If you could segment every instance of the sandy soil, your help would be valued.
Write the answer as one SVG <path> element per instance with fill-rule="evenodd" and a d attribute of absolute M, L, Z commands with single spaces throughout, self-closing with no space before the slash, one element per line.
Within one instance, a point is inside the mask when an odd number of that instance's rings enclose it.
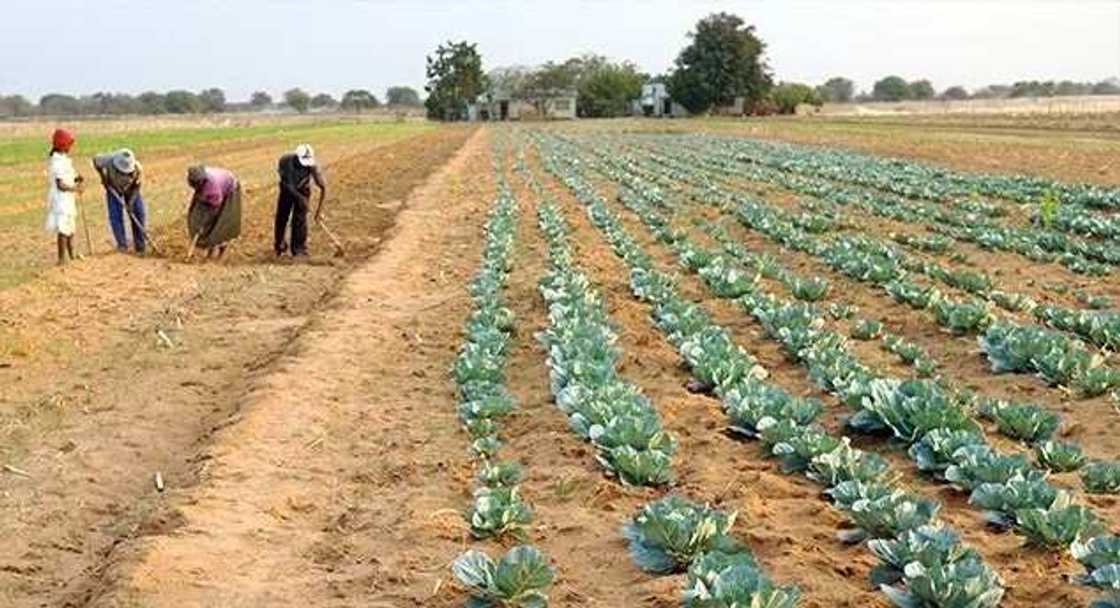
<path fill-rule="evenodd" d="M 444 129 L 343 158 L 332 168 L 331 225 L 349 246 L 347 258 L 336 259 L 320 235 L 309 263 L 274 262 L 268 255 L 272 193 L 250 192 L 244 242 L 221 264 L 182 264 L 178 235 L 166 231 L 169 258 L 100 257 L 47 273 L 22 287 L 0 291 L 0 339 L 14 346 L 0 355 L 0 467 L 0 534 L 11 541 L 0 555 L 0 605 L 128 607 L 260 606 L 452 608 L 467 598 L 448 572 L 451 560 L 468 546 L 496 553 L 514 542 L 472 541 L 462 516 L 474 484 L 467 435 L 457 427 L 454 387 L 448 375 L 471 303 L 464 287 L 478 266 L 483 223 L 496 189 L 494 140 L 510 141 L 510 131 Z M 643 388 L 680 444 L 671 488 L 627 488 L 604 476 L 591 448 L 568 430 L 565 418 L 549 400 L 545 355 L 534 336 L 547 322 L 537 283 L 546 265 L 546 247 L 536 224 L 537 199 L 516 171 L 505 173 L 521 204 L 515 258 L 505 298 L 518 317 L 507 380 L 520 409 L 503 428 L 503 456 L 521 461 L 527 474 L 521 490 L 536 512 L 527 538 L 547 553 L 558 570 L 551 603 L 557 607 L 678 606 L 682 576 L 654 577 L 635 568 L 618 529 L 641 504 L 672 490 L 741 514 L 733 534 L 748 543 L 775 580 L 800 584 L 806 608 L 887 606 L 886 598 L 866 583 L 874 559 L 865 548 L 836 541 L 840 518 L 809 480 L 784 474 L 756 446 L 730 438 L 716 400 L 685 390 L 689 375 L 628 288 L 626 271 L 568 191 L 545 173 L 531 149 L 526 158 L 572 226 L 576 260 L 602 292 L 625 353 L 620 372 Z M 1096 456 L 1114 456 L 1115 415 L 1106 400 L 1074 401 L 1026 376 L 990 376 L 971 342 L 944 336 L 933 323 L 869 288 L 729 223 L 746 246 L 780 255 L 795 269 L 821 274 L 833 282 L 833 301 L 851 301 L 932 352 L 958 382 L 1047 402 L 1068 417 L 1064 432 Z M 1068 558 L 1024 549 L 1019 537 L 987 531 L 962 496 L 920 478 L 901 452 L 878 438 L 859 438 L 858 445 L 881 452 L 914 488 L 944 502 L 944 517 L 984 554 L 1010 586 L 1004 606 L 1083 605 L 1092 593 L 1059 580 L 1077 569 Z M 696 277 L 684 275 L 679 286 L 684 296 L 705 302 L 717 320 L 792 393 L 820 395 L 803 370 L 787 361 L 749 316 L 708 292 Z M 665 269 L 676 263 L 620 205 L 627 226 Z M 859 355 L 903 373 L 891 356 L 860 343 Z M 847 411 L 827 396 L 826 426 L 838 430 Z M 1118 501 L 1105 497 L 1089 501 L 1111 521 L 1120 520 Z M 678 219 L 684 228 L 704 210 L 689 210 Z M 1019 279 L 1027 269 L 1009 264 L 1007 280 Z M 157 471 L 167 489 L 154 488 Z M 613 186 L 596 183 L 608 197 Z"/>
<path fill-rule="evenodd" d="M 193 484 L 207 456 L 200 451 L 215 429 L 237 423 L 239 402 L 258 374 L 286 349 L 350 268 L 370 256 L 393 223 L 405 195 L 456 150 L 470 133 L 450 129 L 389 145 L 379 153 L 346 159 L 337 164 L 335 230 L 351 247 L 346 258 L 336 259 L 314 231 L 313 256 L 307 263 L 239 264 L 236 256 L 221 264 L 184 264 L 156 258 L 139 260 L 130 256 L 104 255 L 48 272 L 34 282 L 0 292 L 0 387 L 0 464 L 12 468 L 0 473 L 0 534 L 9 540 L 0 559 L 0 604 L 7 606 L 85 605 L 87 594 L 98 589 L 106 557 L 124 540 L 174 527 L 181 521 L 152 483 L 158 471 L 171 492 Z M 268 193 L 246 198 L 246 221 L 251 226 L 267 221 L 274 203 Z"/>

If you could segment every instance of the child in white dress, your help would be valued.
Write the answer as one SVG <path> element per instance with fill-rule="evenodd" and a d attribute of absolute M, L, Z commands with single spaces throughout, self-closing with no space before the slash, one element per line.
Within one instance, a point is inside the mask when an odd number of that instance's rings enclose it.
<path fill-rule="evenodd" d="M 48 171 L 50 181 L 47 200 L 46 230 L 57 234 L 58 265 L 66 264 L 67 259 L 75 259 L 72 242 L 76 230 L 78 210 L 75 193 L 82 191 L 82 178 L 76 171 L 70 158 L 69 154 L 75 143 L 74 134 L 64 129 L 57 129 L 52 136 L 52 149 L 49 156 Z"/>

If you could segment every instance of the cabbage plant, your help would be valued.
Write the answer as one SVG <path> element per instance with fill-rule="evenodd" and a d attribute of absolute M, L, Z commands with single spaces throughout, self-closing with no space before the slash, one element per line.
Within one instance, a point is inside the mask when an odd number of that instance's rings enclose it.
<path fill-rule="evenodd" d="M 1087 458 L 1079 445 L 1075 443 L 1053 440 L 1048 440 L 1036 444 L 1034 449 L 1036 457 L 1040 465 L 1053 472 L 1067 472 L 1079 469 L 1087 462 Z"/>
<path fill-rule="evenodd" d="M 963 489 L 970 492 L 982 484 L 987 483 L 1003 484 L 1016 477 L 1031 480 L 1045 479 L 1045 474 L 1037 469 L 1033 468 L 1022 454 L 1000 454 L 987 445 L 971 445 L 959 448 L 953 455 L 954 463 L 945 470 L 945 479 Z"/>
<path fill-rule="evenodd" d="M 868 547 L 881 562 L 872 569 L 870 576 L 871 582 L 876 585 L 892 585 L 903 579 L 905 566 L 915 562 L 928 569 L 968 559 L 979 561 L 981 557 L 974 549 L 967 547 L 961 543 L 959 534 L 950 528 L 933 524 L 905 530 L 891 538 L 872 539 L 868 543 Z"/>
<path fill-rule="evenodd" d="M 731 540 L 725 536 L 735 522 L 736 513 L 727 514 L 705 505 L 700 505 L 676 495 L 669 496 L 647 504 L 624 526 L 622 531 L 629 544 L 631 555 L 638 567 L 648 572 L 661 573 L 679 572 L 685 570 L 691 562 L 704 552 L 718 548 Z"/>
<path fill-rule="evenodd" d="M 1115 494 L 1120 493 L 1120 461 L 1094 461 L 1082 467 L 1079 473 L 1083 486 L 1088 493 L 1095 494 Z"/>
<path fill-rule="evenodd" d="M 520 545 L 511 549 L 496 562 L 486 554 L 477 550 L 469 550 L 457 557 L 452 564 L 452 572 L 459 581 L 469 589 L 471 596 L 466 608 L 546 608 L 549 600 L 546 590 L 552 582 L 555 574 L 545 555 L 537 548 L 527 545 Z"/>
<path fill-rule="evenodd" d="M 1002 581 L 994 571 L 978 558 L 968 557 L 946 564 L 924 565 L 916 560 L 903 567 L 903 588 L 883 585 L 881 589 L 895 605 L 902 608 L 994 608 L 999 605 L 1005 592 Z"/>
<path fill-rule="evenodd" d="M 1037 404 L 1015 403 L 999 400 L 990 400 L 980 405 L 979 411 L 984 417 L 995 422 L 1000 432 L 1006 436 L 1032 444 L 1050 439 L 1061 424 L 1060 416 Z"/>
<path fill-rule="evenodd" d="M 1064 548 L 1081 539 L 1090 538 L 1102 532 L 1103 526 L 1096 514 L 1086 507 L 1078 505 L 1067 505 L 1044 509 L 1038 508 L 1017 510 L 1014 515 L 1016 522 L 1015 527 L 1017 531 L 1025 536 L 1031 544 L 1049 548 Z"/>
<path fill-rule="evenodd" d="M 476 538 L 486 538 L 500 536 L 507 533 L 519 536 L 523 526 L 529 523 L 532 517 L 532 510 L 520 497 L 517 487 L 482 487 L 475 490 L 472 504 L 465 515 L 472 534 Z"/>
<path fill-rule="evenodd" d="M 984 436 L 973 430 L 949 430 L 941 428 L 937 428 L 928 432 L 909 448 L 909 455 L 916 463 L 919 470 L 939 478 L 943 478 L 945 470 L 955 463 L 953 456 L 959 448 L 967 446 L 985 446 Z"/>

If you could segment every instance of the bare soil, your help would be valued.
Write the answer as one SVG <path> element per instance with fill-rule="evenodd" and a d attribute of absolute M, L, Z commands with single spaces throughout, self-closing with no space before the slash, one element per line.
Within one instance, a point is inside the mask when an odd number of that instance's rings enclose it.
<path fill-rule="evenodd" d="M 165 259 L 105 254 L 46 272 L 37 280 L 0 292 L 0 387 L 0 466 L 9 467 L 0 473 L 0 532 L 8 541 L 0 561 L 0 604 L 11 606 L 83 605 L 98 592 L 106 561 L 122 541 L 178 527 L 182 517 L 168 505 L 167 497 L 193 484 L 208 457 L 203 451 L 215 429 L 237 424 L 242 396 L 294 341 L 348 271 L 375 253 L 393 224 L 406 194 L 462 145 L 469 131 L 450 128 L 386 146 L 377 153 L 349 158 L 329 167 L 337 173 L 332 185 L 340 198 L 332 213 L 338 235 L 350 245 L 347 258 L 337 259 L 313 227 L 313 256 L 305 263 L 240 264 L 237 255 L 224 263 L 186 264 Z M 267 222 L 275 203 L 269 192 L 246 196 L 246 223 L 251 227 Z M 169 492 L 158 493 L 153 482 L 158 472 Z"/>

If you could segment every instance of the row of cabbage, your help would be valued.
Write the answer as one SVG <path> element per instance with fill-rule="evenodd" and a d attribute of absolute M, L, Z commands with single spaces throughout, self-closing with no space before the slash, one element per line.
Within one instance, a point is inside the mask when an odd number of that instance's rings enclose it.
<path fill-rule="evenodd" d="M 935 384 L 878 380 L 843 349 L 836 333 L 817 342 L 836 345 L 823 359 L 847 360 L 847 364 L 831 366 L 857 369 L 862 379 L 837 382 L 819 356 L 813 361 L 811 332 L 822 330 L 821 317 L 809 310 L 810 305 L 785 303 L 776 307 L 773 295 L 741 297 L 772 336 L 783 342 L 792 358 L 805 360 L 822 386 L 829 387 L 850 402 L 857 399 L 863 408 L 852 419 L 852 426 L 874 431 L 888 427 L 896 437 L 907 441 L 920 469 L 972 491 L 970 502 L 984 509 L 988 522 L 1001 527 L 1016 527 L 1035 543 L 1051 547 L 1070 546 L 1071 553 L 1088 568 L 1081 581 L 1111 592 L 1097 606 L 1113 606 L 1120 588 L 1120 539 L 1113 535 L 1092 536 L 1104 528 L 1090 510 L 1072 503 L 1070 495 L 1044 482 L 1045 472 L 1031 467 L 1018 455 L 1000 455 L 985 445 L 979 427 L 968 419 L 966 404 L 953 405 Z M 1060 422 L 1057 416 L 1038 406 L 986 400 L 979 404 L 980 415 L 994 420 L 1003 434 L 1034 444 L 1041 465 L 1051 471 L 1069 471 L 1084 465 L 1085 457 L 1076 445 L 1050 439 Z M 631 193 L 619 197 L 649 225 L 659 240 L 675 243 L 685 265 L 696 260 L 696 249 L 679 245 L 682 234 L 667 229 L 668 222 L 652 211 L 655 204 Z M 1120 470 L 1115 463 L 1092 463 L 1081 471 L 1086 490 L 1092 493 L 1114 493 L 1120 490 Z M 701 275 L 717 293 L 725 282 Z M 867 386 L 867 391 L 844 389 L 854 384 Z M 790 331 L 791 326 L 800 326 L 803 331 Z M 929 403 L 941 405 L 930 409 Z"/>
<path fill-rule="evenodd" d="M 934 262 L 908 256 L 880 240 L 864 236 L 839 239 L 841 248 L 859 249 L 863 255 L 879 258 L 861 266 L 857 278 L 872 278 L 889 273 L 880 284 L 895 276 L 911 273 L 923 274 L 948 286 L 962 290 L 1011 312 L 1033 314 L 1038 321 L 1060 330 L 1075 334 L 1095 346 L 1113 351 L 1120 350 L 1120 313 L 1109 310 L 1096 310 L 1112 305 L 1105 297 L 1082 295 L 1085 303 L 1091 310 L 1069 308 L 1055 305 L 1041 305 L 1030 297 L 995 285 L 989 274 L 960 269 L 950 269 Z M 945 300 L 942 293 L 934 288 L 922 288 L 902 282 L 896 287 L 900 290 L 916 291 L 924 308 L 937 303 L 938 318 L 953 323 L 952 329 L 962 332 L 983 330 L 994 319 L 990 307 L 979 301 L 953 303 Z M 810 200 L 802 202 L 811 210 L 798 215 L 772 210 L 781 222 L 786 222 L 811 234 L 818 234 L 838 224 L 839 213 L 834 210 L 821 211 L 820 206 Z M 648 180 L 659 181 L 665 177 L 642 166 L 640 160 L 625 154 L 599 149 L 596 154 L 612 167 L 608 172 L 628 186 L 626 173 L 616 168 L 622 166 Z M 676 161 L 661 160 L 659 166 L 672 173 L 674 182 L 698 182 L 702 184 L 703 197 L 710 202 L 718 202 L 725 196 L 709 176 L 694 171 L 691 175 L 672 164 Z M 952 242 L 938 235 L 921 237 L 895 234 L 891 237 L 902 243 L 925 251 L 944 253 Z M 658 193 L 658 200 L 663 204 L 664 196 Z"/>
<path fill-rule="evenodd" d="M 660 574 L 687 571 L 688 577 L 682 605 L 692 608 L 729 608 L 752 605 L 786 608 L 795 606 L 800 592 L 794 587 L 775 587 L 762 571 L 749 548 L 728 535 L 735 518 L 674 494 L 646 505 L 625 527 L 624 532 L 629 541 L 636 564 L 644 570 Z M 641 424 L 642 420 L 656 421 L 656 415 L 632 384 L 610 388 L 604 385 L 604 389 L 592 391 L 599 396 L 593 401 L 584 399 L 596 413 L 602 405 L 615 404 L 628 410 L 614 414 L 602 413 L 603 422 L 596 425 L 625 424 L 630 428 L 629 449 L 659 451 L 673 445 L 659 425 Z M 554 260 L 554 272 L 561 273 L 572 266 L 570 249 L 567 243 L 568 228 L 559 209 L 550 200 L 539 207 L 541 228 L 550 244 L 550 258 Z M 573 428 L 580 432 L 588 423 L 579 407 L 568 409 Z M 587 336 L 588 342 L 613 343 L 613 335 Z M 568 387 L 589 396 L 593 393 L 567 383 L 557 396 L 557 403 Z M 573 338 L 580 340 L 579 334 L 557 335 L 549 344 Z M 602 312 L 603 308 L 598 296 L 592 296 L 592 309 Z M 667 464 L 657 469 L 668 473 Z M 571 305 L 570 310 L 580 309 L 580 305 Z"/>
<path fill-rule="evenodd" d="M 958 534 L 937 518 L 939 503 L 900 488 L 893 481 L 889 466 L 879 455 L 853 448 L 846 437 L 834 437 L 812 422 L 823 409 L 818 400 L 799 398 L 765 380 L 765 373 L 751 356 L 734 343 L 725 329 L 713 322 L 701 306 L 684 300 L 675 291 L 673 278 L 654 269 L 647 255 L 625 230 L 617 216 L 583 177 L 566 150 L 558 150 L 549 139 L 538 140 L 546 168 L 571 189 L 614 250 L 631 267 L 631 288 L 639 299 L 651 305 L 655 324 L 677 348 L 694 377 L 697 389 L 708 390 L 721 399 L 733 430 L 758 439 L 788 472 L 800 472 L 824 486 L 838 509 L 847 516 L 853 527 L 843 537 L 855 543 L 869 538 L 869 547 L 880 559 L 872 578 L 898 606 L 997 606 L 1004 591 L 1000 579 L 975 551 L 961 544 Z M 644 545 L 631 529 L 626 533 L 641 564 Z M 672 535 L 680 542 L 687 538 L 688 528 Z M 697 604 L 707 606 L 760 605 L 743 601 L 738 604 Z"/>
<path fill-rule="evenodd" d="M 520 497 L 518 485 L 522 477 L 521 466 L 515 461 L 498 459 L 500 420 L 514 412 L 515 402 L 506 385 L 506 360 L 514 330 L 514 314 L 504 304 L 502 293 L 512 268 L 518 210 L 517 202 L 505 182 L 500 180 L 496 199 L 485 224 L 482 263 L 467 287 L 474 305 L 465 325 L 465 338 L 452 369 L 459 396 L 457 412 L 464 429 L 471 439 L 470 450 L 477 458 L 477 484 L 471 505 L 465 514 L 472 536 L 478 540 L 509 535 L 520 538 L 524 535 L 523 527 L 531 521 L 533 511 Z M 543 608 L 549 602 L 546 590 L 555 575 L 547 557 L 532 545 L 518 545 L 495 561 L 482 550 L 470 549 L 454 559 L 452 573 L 473 593 L 469 605 L 482 606 L 501 605 Z"/>
<path fill-rule="evenodd" d="M 1093 209 L 1115 210 L 1120 207 L 1120 189 L 1088 184 L 1065 184 L 1053 180 L 1002 175 L 971 175 L 895 158 L 883 158 L 833 149 L 792 145 L 741 139 L 732 140 L 724 138 L 718 141 L 739 158 L 798 175 L 823 178 L 861 186 L 913 199 L 933 200 L 951 205 L 974 200 L 981 195 L 1041 206 L 1046 199 L 1057 205 L 1056 212 L 1045 222 L 1057 230 L 1106 238 L 1120 236 L 1120 218 Z M 1042 224 L 1041 214 L 1036 212 L 1034 221 Z"/>
<path fill-rule="evenodd" d="M 556 404 L 568 417 L 570 429 L 596 447 L 600 463 L 623 483 L 633 485 L 662 485 L 672 480 L 671 462 L 676 446 L 675 438 L 663 430 L 658 413 L 638 386 L 624 379 L 617 370 L 622 353 L 601 296 L 574 262 L 569 241 L 569 228 L 553 202 L 547 200 L 538 206 L 539 226 L 548 243 L 550 271 L 541 279 L 539 289 L 549 309 L 549 327 L 538 336 L 548 351 L 551 390 Z"/>
<path fill-rule="evenodd" d="M 1120 493 L 1120 463 L 1112 461 L 1097 461 L 1089 464 L 1080 447 L 1076 443 L 1055 441 L 1051 438 L 1060 424 L 1060 418 L 1046 408 L 1035 404 L 1011 403 L 996 399 L 965 395 L 960 389 L 953 389 L 971 409 L 994 422 L 1001 434 L 1034 446 L 1039 462 L 1048 470 L 1065 472 L 1081 469 L 1082 484 L 1089 493 Z M 626 184 L 639 186 L 638 190 L 624 191 L 619 199 L 634 211 L 661 241 L 671 245 L 684 266 L 699 274 L 717 296 L 733 299 L 757 291 L 758 274 L 765 275 L 765 271 L 755 266 L 757 273 L 753 278 L 745 268 L 727 264 L 717 252 L 705 250 L 690 243 L 685 232 L 667 229 L 669 221 L 654 212 L 654 207 L 672 209 L 663 203 L 663 196 L 647 201 L 641 193 L 652 191 L 632 175 Z M 916 371 L 922 372 L 921 349 L 899 337 L 888 336 L 885 341 L 888 349 L 916 363 Z M 863 320 L 852 325 L 852 336 L 858 339 L 869 339 L 881 330 L 881 323 L 871 320 Z M 749 266 L 759 258 L 742 254 L 745 248 L 736 243 L 731 246 L 724 244 L 723 251 L 730 251 L 735 259 Z M 830 314 L 836 319 L 852 311 L 833 305 L 829 307 Z M 711 231 L 718 242 L 721 238 L 718 231 Z M 791 239 L 789 243 L 803 243 L 803 240 Z M 797 291 L 789 289 L 796 297 Z"/>
<path fill-rule="evenodd" d="M 957 334 L 982 333 L 984 344 L 1000 344 L 1011 338 L 1021 356 L 1010 358 L 1000 356 L 992 360 L 993 370 L 1035 373 L 1052 385 L 1070 386 L 1087 396 L 1099 395 L 1120 384 L 1120 371 L 1104 365 L 1105 359 L 1080 341 L 1056 331 L 1008 320 L 998 321 L 991 306 L 983 301 L 954 300 L 932 286 L 922 286 L 908 275 L 913 271 L 927 272 L 954 286 L 975 293 L 984 293 L 993 301 L 1010 310 L 1033 311 L 1039 319 L 1051 325 L 1087 337 L 1103 347 L 1120 341 L 1120 319 L 1112 312 L 1075 311 L 1053 306 L 1039 306 L 1019 294 L 994 290 L 985 291 L 986 276 L 965 271 L 950 272 L 906 258 L 897 251 L 870 237 L 859 235 L 847 235 L 826 241 L 819 239 L 813 230 L 806 230 L 804 220 L 796 220 L 762 200 L 714 186 L 709 183 L 709 188 L 693 195 L 696 199 L 734 215 L 739 222 L 784 246 L 796 249 L 820 259 L 847 276 L 880 286 L 893 298 L 917 309 L 927 309 L 938 323 Z"/>
<path fill-rule="evenodd" d="M 1120 247 L 1110 242 L 1081 239 L 1060 232 L 1039 227 L 1014 227 L 992 218 L 1002 212 L 998 207 L 976 201 L 958 203 L 951 207 L 869 190 L 821 178 L 798 175 L 767 167 L 713 145 L 683 148 L 674 145 L 672 158 L 686 161 L 727 176 L 774 184 L 794 192 L 812 196 L 839 206 L 852 205 L 876 215 L 927 227 L 954 239 L 974 243 L 982 248 L 1012 252 L 1036 262 L 1057 262 L 1078 273 L 1098 276 L 1108 273 L 1120 260 Z"/>

